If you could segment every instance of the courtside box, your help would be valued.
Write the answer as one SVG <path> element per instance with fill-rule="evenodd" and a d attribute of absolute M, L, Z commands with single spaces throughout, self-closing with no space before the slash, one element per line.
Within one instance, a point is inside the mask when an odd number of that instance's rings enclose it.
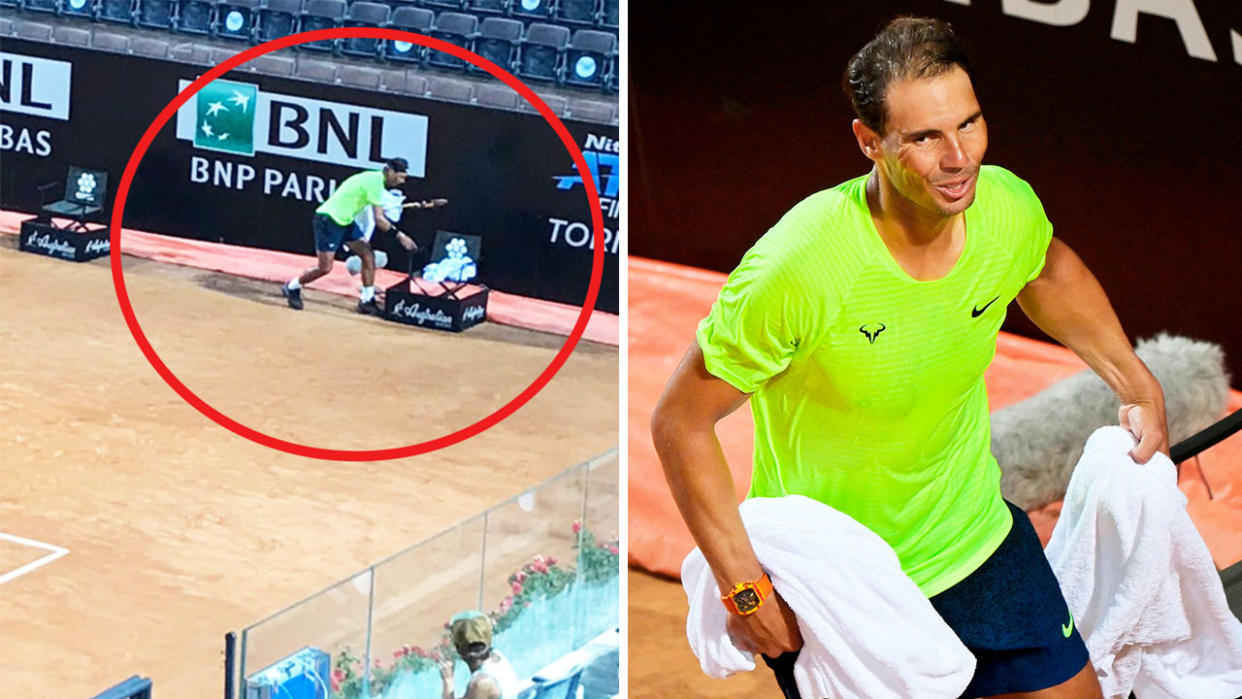
<path fill-rule="evenodd" d="M 22 251 L 39 254 L 70 261 L 82 262 L 110 255 L 110 238 L 108 229 L 102 226 L 73 230 L 59 227 L 47 222 L 42 222 L 35 219 L 27 219 L 20 224 L 19 246 Z"/>
<path fill-rule="evenodd" d="M 469 284 L 450 287 L 420 279 L 407 279 L 387 289 L 385 294 L 384 317 L 393 321 L 445 331 L 460 332 L 486 320 L 486 309 L 489 289 L 485 286 Z"/>

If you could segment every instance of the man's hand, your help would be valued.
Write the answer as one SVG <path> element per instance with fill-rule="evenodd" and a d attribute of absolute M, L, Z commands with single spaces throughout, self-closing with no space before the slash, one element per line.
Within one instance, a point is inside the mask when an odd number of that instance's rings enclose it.
<path fill-rule="evenodd" d="M 1127 453 L 1138 464 L 1146 464 L 1158 450 L 1168 456 L 1169 449 L 1166 417 L 1162 408 L 1154 403 L 1146 402 L 1123 403 L 1119 410 L 1119 425 L 1129 431 L 1139 443 Z"/>
<path fill-rule="evenodd" d="M 759 653 L 774 659 L 786 652 L 798 650 L 802 647 L 803 642 L 795 615 L 778 593 L 774 593 L 754 614 L 743 616 L 729 611 L 726 623 L 726 628 L 734 645 L 744 652 Z"/>
<path fill-rule="evenodd" d="M 409 236 L 403 232 L 398 230 L 396 233 L 396 239 L 406 250 L 412 252 L 417 251 L 418 247 L 414 240 Z"/>

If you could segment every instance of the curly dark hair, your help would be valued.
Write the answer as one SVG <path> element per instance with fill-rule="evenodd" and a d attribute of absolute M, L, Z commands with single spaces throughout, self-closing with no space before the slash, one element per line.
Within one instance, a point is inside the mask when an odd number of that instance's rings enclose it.
<path fill-rule="evenodd" d="M 892 83 L 905 79 L 933 77 L 959 67 L 973 77 L 968 61 L 949 23 L 936 19 L 912 17 L 900 17 L 891 21 L 870 41 L 851 58 L 843 75 L 842 86 L 859 119 L 878 134 L 885 135 L 887 90 Z"/>

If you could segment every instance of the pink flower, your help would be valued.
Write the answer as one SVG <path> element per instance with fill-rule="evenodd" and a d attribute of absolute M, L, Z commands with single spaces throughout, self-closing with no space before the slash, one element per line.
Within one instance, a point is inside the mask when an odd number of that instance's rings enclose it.
<path fill-rule="evenodd" d="M 572 525 L 572 531 L 576 534 L 581 532 L 582 526 L 581 521 L 575 520 Z"/>
<path fill-rule="evenodd" d="M 526 572 L 520 571 L 514 576 L 516 583 L 523 583 L 527 576 Z"/>
<path fill-rule="evenodd" d="M 514 597 L 510 596 L 503 599 L 500 605 L 500 610 L 502 614 L 508 612 L 512 607 Z"/>
<path fill-rule="evenodd" d="M 427 651 L 421 647 L 417 646 L 411 647 L 411 652 L 420 657 L 428 657 Z"/>
<path fill-rule="evenodd" d="M 557 558 L 553 556 L 548 556 L 546 559 L 548 566 L 554 566 L 557 562 Z"/>
<path fill-rule="evenodd" d="M 521 595 L 523 590 L 522 584 L 515 582 L 512 586 L 512 590 L 514 595 Z"/>
<path fill-rule="evenodd" d="M 614 544 L 608 544 L 606 547 L 609 553 L 615 555 L 619 553 L 618 547 Z"/>
<path fill-rule="evenodd" d="M 542 561 L 538 561 L 533 566 L 535 571 L 539 573 L 547 573 L 548 569 L 547 565 Z"/>
<path fill-rule="evenodd" d="M 332 671 L 332 679 L 337 682 L 342 681 L 345 676 L 344 670 L 337 668 Z"/>

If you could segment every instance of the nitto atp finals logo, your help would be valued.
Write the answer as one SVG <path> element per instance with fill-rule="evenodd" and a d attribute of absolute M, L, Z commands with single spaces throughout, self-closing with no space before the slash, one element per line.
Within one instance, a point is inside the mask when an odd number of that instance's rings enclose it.
<path fill-rule="evenodd" d="M 202 89 L 196 96 L 196 117 L 194 137 L 194 145 L 199 148 L 249 156 L 254 156 L 254 129 L 258 90 L 257 85 L 223 80 L 215 80 Z"/>

